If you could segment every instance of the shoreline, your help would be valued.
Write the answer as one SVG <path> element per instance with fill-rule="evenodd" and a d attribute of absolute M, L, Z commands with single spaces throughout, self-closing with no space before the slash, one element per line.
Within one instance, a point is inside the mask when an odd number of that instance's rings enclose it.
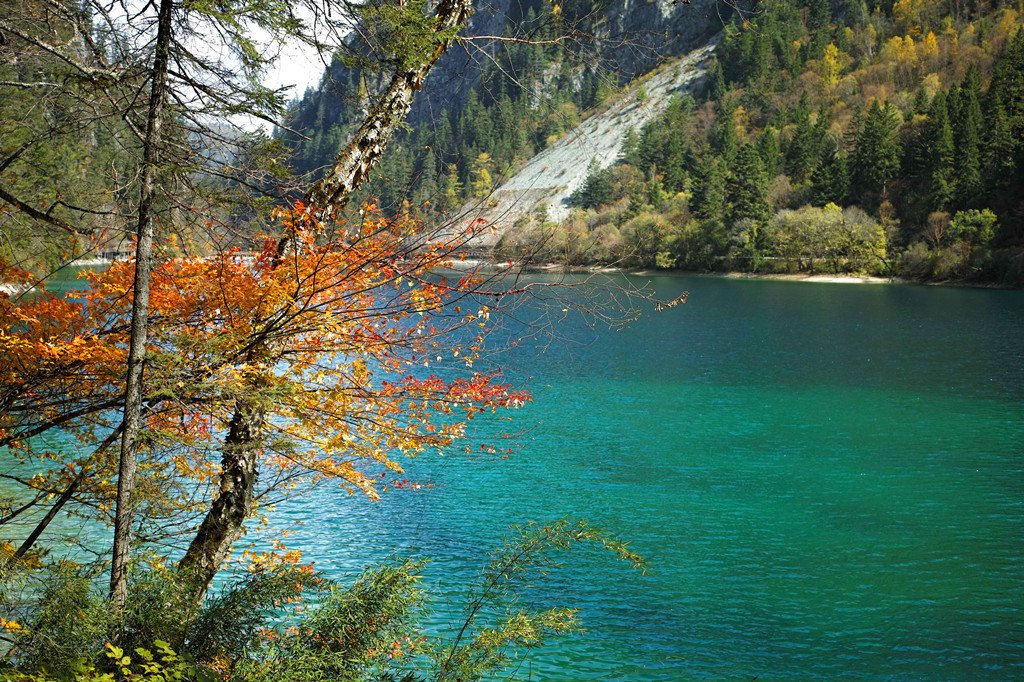
<path fill-rule="evenodd" d="M 962 280 L 929 281 L 898 277 L 885 277 L 851 274 L 777 273 L 750 273 L 738 271 L 700 273 L 680 271 L 665 271 L 700 277 L 715 277 L 727 279 L 743 279 L 842 284 L 887 284 L 960 288 L 1010 290 L 1021 290 L 1021 287 L 991 282 L 978 282 Z M 652 271 L 645 271 L 647 275 Z"/>
<path fill-rule="evenodd" d="M 602 265 L 577 266 L 553 263 L 541 264 L 528 264 L 490 261 L 481 259 L 467 259 L 455 263 L 451 269 L 458 271 L 468 271 L 476 269 L 492 273 L 515 271 L 530 274 L 619 274 L 637 276 L 651 276 L 664 275 L 743 280 L 756 280 L 840 284 L 868 284 L 872 285 L 887 284 L 979 289 L 1012 290 L 1023 290 L 1019 287 L 993 282 L 979 282 L 963 280 L 928 281 L 899 277 L 884 277 L 851 273 L 826 274 L 822 273 L 756 273 L 740 271 L 707 272 L 682 270 L 636 269 Z"/>
<path fill-rule="evenodd" d="M 512 271 L 529 274 L 618 274 L 636 276 L 656 276 L 661 275 L 742 280 L 756 280 L 840 284 L 894 284 L 901 285 L 1006 290 L 1022 290 L 1022 288 L 993 282 L 976 282 L 959 280 L 937 281 L 926 281 L 897 277 L 883 277 L 850 273 L 830 274 L 804 273 L 755 273 L 739 271 L 703 272 L 682 270 L 634 269 L 603 265 L 576 266 L 553 263 L 541 264 L 524 264 L 505 261 L 500 262 L 481 259 L 465 259 L 453 262 L 449 270 L 460 272 L 481 271 L 491 273 L 500 273 Z M 0 294 L 11 296 L 24 294 L 33 287 L 0 281 Z M 95 258 L 77 260 L 62 267 L 93 267 L 111 264 L 109 259 Z"/>

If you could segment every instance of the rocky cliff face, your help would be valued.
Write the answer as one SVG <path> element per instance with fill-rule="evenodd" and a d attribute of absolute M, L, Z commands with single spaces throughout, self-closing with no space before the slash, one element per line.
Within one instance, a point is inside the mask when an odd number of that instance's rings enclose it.
<path fill-rule="evenodd" d="M 650 71 L 666 60 L 685 54 L 703 44 L 721 30 L 728 14 L 716 0 L 694 0 L 689 5 L 677 0 L 565 0 L 560 7 L 569 39 L 564 44 L 592 68 L 613 76 L 622 84 Z M 496 50 L 499 45 L 482 42 L 471 48 L 456 46 L 434 68 L 409 118 L 415 122 L 462 103 L 470 89 L 476 85 L 484 50 Z M 493 0 L 481 3 L 464 34 L 474 36 L 516 34 L 515 25 L 532 3 L 539 11 L 540 1 Z"/>
<path fill-rule="evenodd" d="M 723 21 L 728 19 L 729 6 L 712 0 L 694 0 L 688 4 L 675 0 L 609 0 L 600 7 L 592 27 L 594 42 L 605 67 L 619 74 L 622 83 L 651 70 L 666 59 L 686 54 L 705 42 L 723 28 Z"/>
<path fill-rule="evenodd" d="M 668 0 L 564 0 L 558 6 L 545 0 L 482 0 L 463 35 L 478 36 L 523 35 L 519 30 L 528 14 L 539 16 L 546 6 L 548 11 L 557 6 L 560 24 L 568 36 L 565 45 L 567 58 L 612 77 L 623 84 L 668 60 L 696 48 L 721 29 L 724 14 L 715 0 L 693 0 L 691 4 Z M 324 146 L 337 147 L 345 135 L 329 135 L 332 129 L 346 129 L 367 105 L 365 98 L 384 82 L 378 77 L 367 78 L 351 67 L 335 61 L 324 75 L 320 87 L 307 93 L 295 110 L 289 125 L 311 137 L 324 136 Z M 422 91 L 415 101 L 409 120 L 412 125 L 436 118 L 444 110 L 450 115 L 460 111 L 470 91 L 477 86 L 482 67 L 503 43 L 483 41 L 454 45 L 433 69 Z M 334 149 L 306 150 L 297 162 L 299 170 L 311 170 L 321 158 L 331 158 Z"/>

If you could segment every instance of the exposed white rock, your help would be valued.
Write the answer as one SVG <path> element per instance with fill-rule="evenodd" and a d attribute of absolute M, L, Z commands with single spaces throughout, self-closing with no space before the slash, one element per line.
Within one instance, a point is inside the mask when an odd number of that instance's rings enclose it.
<path fill-rule="evenodd" d="M 554 144 L 530 160 L 523 168 L 500 184 L 483 203 L 465 207 L 460 213 L 464 216 L 482 218 L 494 227 L 479 239 L 476 245 L 482 247 L 492 246 L 519 218 L 544 208 L 549 219 L 559 221 L 567 217 L 569 196 L 585 181 L 592 159 L 602 168 L 608 167 L 619 157 L 625 135 L 630 128 L 637 130 L 663 112 L 674 95 L 688 92 L 698 84 L 706 69 L 706 64 L 717 43 L 717 36 L 703 47 L 665 65 L 630 88 L 627 93 L 602 111 L 588 117 Z"/>

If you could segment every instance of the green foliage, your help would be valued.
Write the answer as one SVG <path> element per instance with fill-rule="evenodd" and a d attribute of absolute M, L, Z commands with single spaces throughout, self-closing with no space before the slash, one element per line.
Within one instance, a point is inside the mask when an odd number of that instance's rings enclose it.
<path fill-rule="evenodd" d="M 57 566 L 41 585 L 39 593 L 21 629 L 16 633 L 11 649 L 16 652 L 20 669 L 42 679 L 67 679 L 89 662 L 89 655 L 102 646 L 111 624 L 104 599 L 96 593 L 91 579 L 66 566 Z"/>
<path fill-rule="evenodd" d="M 324 581 L 306 568 L 281 567 L 276 569 L 258 568 L 229 583 L 205 603 L 190 626 L 185 651 L 197 660 L 243 660 L 258 648 L 262 632 L 268 620 L 280 613 L 285 604 L 298 601 L 308 592 L 316 592 Z"/>
<path fill-rule="evenodd" d="M 779 212 L 768 225 L 766 240 L 772 252 L 785 265 L 793 265 L 800 271 L 855 272 L 875 272 L 881 267 L 887 255 L 885 234 L 880 224 L 858 208 L 841 209 L 833 203 L 821 208 L 807 206 L 797 210 Z"/>
<path fill-rule="evenodd" d="M 950 222 L 949 235 L 952 240 L 965 242 L 973 246 L 986 246 L 992 242 L 998 230 L 998 218 L 991 210 L 987 209 L 980 210 L 972 209 L 956 213 Z"/>
<path fill-rule="evenodd" d="M 600 190 L 598 201 L 577 199 L 577 205 L 598 212 L 586 214 L 587 227 L 614 231 L 622 241 L 616 262 L 643 267 L 661 264 L 697 269 L 743 268 L 846 269 L 894 273 L 914 262 L 907 275 L 982 276 L 993 263 L 1013 262 L 995 252 L 1019 253 L 1024 240 L 1022 156 L 1024 152 L 1024 33 L 1017 10 L 979 8 L 971 15 L 946 16 L 939 4 L 925 9 L 907 2 L 870 13 L 853 2 L 829 12 L 829 4 L 779 1 L 727 26 L 707 75 L 706 103 L 672 101 L 664 114 L 627 139 L 617 167 L 639 170 L 643 176 L 621 192 L 600 182 L 615 175 L 615 166 L 588 180 L 588 190 Z M 951 229 L 943 241 L 928 240 L 923 247 L 937 249 L 933 259 L 900 259 L 897 248 L 912 248 L 928 230 L 928 214 L 987 209 L 1003 218 L 1001 228 L 978 228 L 978 237 L 954 237 Z M 674 194 L 685 197 L 687 210 L 666 229 L 653 229 L 656 214 L 669 215 Z M 985 256 L 954 249 L 949 243 L 986 245 Z M 811 231 L 798 239 L 794 226 Z M 628 196 L 625 214 L 616 202 Z"/>
<path fill-rule="evenodd" d="M 105 647 L 109 666 L 114 668 L 117 673 L 106 673 L 96 677 L 97 682 L 111 682 L 115 679 L 125 680 L 125 682 L 180 682 L 196 679 L 197 674 L 187 662 L 172 649 L 169 643 L 161 640 L 154 640 L 152 650 L 142 647 L 137 647 L 129 654 L 123 649 L 108 643 Z"/>
<path fill-rule="evenodd" d="M 771 215 L 768 197 L 768 178 L 761 159 L 753 145 L 749 144 L 740 147 L 729 184 L 730 218 L 732 223 L 749 220 L 759 224 L 767 221 Z"/>
<path fill-rule="evenodd" d="M 671 258 L 667 250 L 672 230 L 672 225 L 666 216 L 657 213 L 643 212 L 627 221 L 620 230 L 624 250 L 622 261 L 624 265 L 639 267 L 673 267 L 666 264 Z M 659 254 L 662 254 L 660 266 L 658 259 Z"/>
<path fill-rule="evenodd" d="M 952 129 L 949 119 L 945 93 L 939 92 L 932 104 L 928 145 L 928 153 L 931 163 L 930 209 L 936 211 L 944 210 L 952 201 L 956 193 L 957 173 Z"/>
<path fill-rule="evenodd" d="M 812 192 L 813 202 L 818 205 L 833 203 L 841 205 L 845 203 L 850 190 L 850 176 L 848 158 L 845 154 L 839 151 L 836 145 L 825 141 L 822 145 L 822 151 L 812 183 Z"/>
<path fill-rule="evenodd" d="M 12 682 L 49 682 L 56 680 L 72 679 L 76 682 L 213 682 L 216 677 L 194 667 L 174 651 L 168 642 L 156 640 L 150 648 L 138 647 L 133 650 L 127 650 L 109 643 L 105 644 L 102 660 L 98 663 L 85 660 L 69 662 L 59 674 L 48 670 L 32 674 L 15 671 L 6 676 L 0 669 L 0 678 Z"/>
<path fill-rule="evenodd" d="M 0 666 L 0 679 L 27 682 L 74 679 L 84 682 L 200 682 L 226 679 L 241 682 L 329 680 L 478 680 L 500 675 L 506 667 L 552 638 L 581 631 L 575 609 L 560 605 L 532 609 L 524 607 L 526 594 L 545 576 L 561 568 L 557 555 L 583 545 L 596 547 L 642 571 L 645 562 L 622 541 L 584 522 L 561 520 L 551 524 L 516 527 L 502 545 L 492 552 L 478 580 L 469 589 L 463 620 L 449 632 L 434 636 L 423 629 L 428 603 L 421 587 L 422 562 L 392 561 L 366 570 L 348 586 L 333 583 L 307 568 L 286 565 L 258 569 L 234 578 L 201 607 L 188 603 L 185 578 L 166 571 L 142 571 L 131 580 L 127 609 L 118 620 L 112 619 L 93 577 L 62 570 L 50 574 L 16 637 L 4 667 Z"/>
<path fill-rule="evenodd" d="M 461 629 L 435 654 L 436 670 L 432 678 L 440 682 L 446 680 L 479 680 L 511 663 L 517 651 L 534 649 L 553 636 L 565 635 L 578 630 L 579 625 L 574 610 L 557 607 L 531 613 L 517 607 L 517 597 L 530 583 L 559 567 L 555 555 L 583 543 L 603 548 L 635 568 L 644 570 L 644 560 L 620 540 L 583 521 L 575 522 L 563 519 L 553 524 L 542 526 L 534 524 L 513 528 L 511 536 L 494 551 L 478 583 L 471 591 Z M 482 624 L 493 613 L 491 624 Z"/>
<path fill-rule="evenodd" d="M 991 209 L 1003 224 L 990 247 L 1019 250 L 1024 242 L 1024 88 L 1024 37 L 1019 10 L 1004 5 L 963 8 L 906 1 L 879 5 L 780 0 L 731 17 L 710 66 L 700 102 L 688 95 L 674 97 L 659 118 L 626 135 L 619 160 L 610 168 L 592 172 L 571 202 L 588 212 L 559 227 L 528 221 L 502 241 L 507 250 L 530 260 L 604 261 L 655 265 L 648 248 L 634 249 L 639 233 L 626 223 L 646 212 L 669 214 L 675 196 L 686 195 L 686 216 L 668 230 L 661 262 L 701 268 L 748 267 L 729 255 L 750 250 L 767 254 L 764 231 L 749 228 L 768 221 L 771 212 L 813 205 L 859 206 L 886 225 L 888 250 L 910 247 L 925 230 L 930 212 Z M 491 155 L 491 171 L 511 169 L 556 140 L 580 120 L 580 112 L 600 100 L 616 80 L 563 47 L 511 44 L 496 53 L 463 105 L 456 103 L 434 122 L 416 122 L 392 150 L 398 160 L 386 162 L 369 192 L 393 204 L 444 195 L 432 205 L 452 207 L 483 191 L 477 160 L 482 151 Z M 300 107 L 307 120 L 322 107 L 328 121 L 343 107 L 322 91 Z M 540 36 L 558 28 L 548 4 L 532 12 Z M 333 69 L 332 81 L 354 91 L 361 82 L 357 72 Z M 762 167 L 758 173 L 744 149 L 753 144 Z M 577 15 L 579 8 L 561 7 L 563 13 Z M 892 215 L 880 215 L 888 201 Z"/>
<path fill-rule="evenodd" d="M 610 203 L 614 198 L 610 179 L 611 169 L 602 169 L 596 159 L 591 160 L 586 178 L 583 183 L 570 197 L 570 205 L 581 208 L 596 208 Z"/>
<path fill-rule="evenodd" d="M 899 139 L 900 119 L 896 108 L 888 101 L 881 105 L 875 100 L 869 108 L 855 136 L 854 150 L 851 159 L 851 185 L 862 204 L 875 207 L 885 198 L 888 183 L 899 174 L 902 150 Z"/>
<path fill-rule="evenodd" d="M 432 14 L 425 11 L 424 5 L 413 3 L 388 3 L 370 2 L 359 6 L 361 19 L 369 30 L 377 32 L 378 45 L 387 46 L 389 61 L 393 62 L 399 69 L 408 69 L 424 62 L 439 44 L 454 37 L 458 30 L 451 28 L 439 30 L 435 19 Z"/>
<path fill-rule="evenodd" d="M 799 104 L 794 114 L 795 131 L 787 149 L 786 160 L 786 168 L 789 175 L 797 182 L 802 182 L 808 179 L 814 170 L 819 153 L 819 140 L 811 120 L 811 114 L 808 96 L 805 91 L 801 96 Z"/>
<path fill-rule="evenodd" d="M 421 564 L 408 561 L 368 569 L 349 587 L 332 586 L 316 606 L 295 624 L 265 641 L 262 650 L 239 662 L 234 676 L 244 680 L 259 681 L 326 679 L 339 680 L 357 680 L 378 677 L 373 671 L 378 670 L 382 676 L 387 668 L 394 675 L 404 667 L 401 655 L 396 662 L 395 652 L 412 646 L 414 615 L 422 605 L 423 596 L 419 586 Z"/>

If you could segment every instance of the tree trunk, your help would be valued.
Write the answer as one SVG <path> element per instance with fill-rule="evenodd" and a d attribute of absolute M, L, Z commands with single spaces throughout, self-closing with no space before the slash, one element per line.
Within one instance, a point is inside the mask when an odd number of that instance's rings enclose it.
<path fill-rule="evenodd" d="M 450 46 L 451 39 L 445 39 L 438 42 L 433 50 L 415 67 L 398 70 L 379 100 L 348 144 L 339 154 L 329 172 L 308 190 L 305 201 L 316 210 L 339 209 L 345 205 L 353 192 L 361 185 L 378 162 L 395 132 L 409 112 L 416 92 L 420 90 L 431 68 Z M 472 13 L 471 0 L 441 0 L 435 13 L 436 33 L 452 35 L 466 23 Z"/>
<path fill-rule="evenodd" d="M 258 454 L 262 447 L 265 429 L 265 411 L 256 400 L 238 402 L 224 443 L 219 492 L 178 568 L 195 579 L 195 600 L 201 602 L 212 579 L 229 553 L 232 544 L 242 532 L 244 521 L 249 516 L 258 470 Z M 308 190 L 305 199 L 306 206 L 322 214 L 341 209 L 379 161 L 389 142 L 409 111 L 414 98 L 432 67 L 451 44 L 451 39 L 444 39 L 415 67 L 397 71 L 379 100 L 325 176 Z M 471 0 L 441 0 L 435 14 L 437 31 L 452 35 L 465 24 L 472 12 Z M 254 354 L 272 360 L 276 351 L 266 341 Z M 289 235 L 283 235 L 277 245 L 278 262 L 282 259 L 289 245 Z M 252 395 L 259 395 L 259 386 L 242 388 L 252 390 Z M 265 362 L 266 372 L 272 371 L 273 361 Z"/>
<path fill-rule="evenodd" d="M 110 589 L 110 601 L 116 613 L 123 609 L 126 596 L 128 563 L 132 538 L 132 493 L 136 471 L 143 391 L 142 380 L 147 339 L 150 277 L 152 262 L 154 207 L 159 160 L 163 112 L 167 96 L 167 78 L 172 20 L 172 0 L 160 0 L 151 89 L 143 153 L 143 168 L 138 216 L 134 287 L 123 425 L 119 462 Z"/>
<path fill-rule="evenodd" d="M 241 532 L 244 522 L 250 513 L 258 468 L 258 457 L 262 443 L 265 412 L 257 401 L 245 402 L 239 401 L 230 423 L 223 450 L 219 492 L 201 524 L 193 541 L 179 564 L 195 584 L 197 602 L 202 600 L 206 590 Z"/>

